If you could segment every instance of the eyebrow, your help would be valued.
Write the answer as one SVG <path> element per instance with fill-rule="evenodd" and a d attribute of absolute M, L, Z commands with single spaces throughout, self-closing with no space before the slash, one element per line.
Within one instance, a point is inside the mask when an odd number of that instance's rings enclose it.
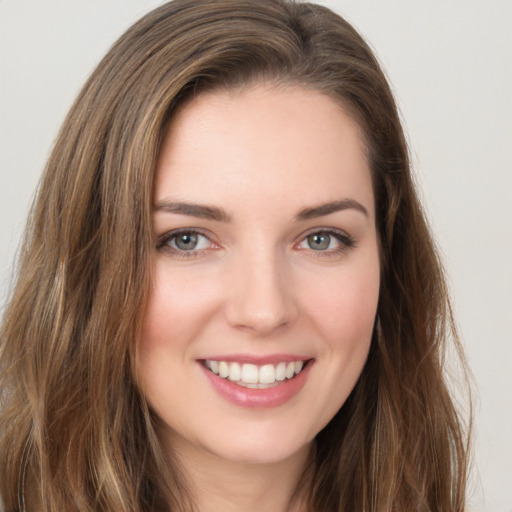
<path fill-rule="evenodd" d="M 348 198 L 342 200 L 330 202 L 313 207 L 301 210 L 297 215 L 297 220 L 306 220 L 327 215 L 348 209 L 352 209 L 361 212 L 365 217 L 369 216 L 367 209 L 359 202 L 353 199 Z"/>
<path fill-rule="evenodd" d="M 231 217 L 223 208 L 186 202 L 176 202 L 163 200 L 155 205 L 154 212 L 162 211 L 168 213 L 174 213 L 228 223 L 231 221 Z M 340 211 L 351 209 L 361 212 L 366 218 L 369 215 L 367 209 L 360 203 L 353 199 L 348 198 L 342 200 L 330 202 L 313 207 L 303 209 L 296 215 L 296 219 L 301 221 L 328 215 Z"/>
<path fill-rule="evenodd" d="M 156 204 L 154 211 L 163 211 L 167 213 L 174 213 L 222 222 L 230 222 L 232 217 L 223 209 L 218 207 L 202 205 L 193 203 L 177 202 L 165 201 L 165 200 Z"/>

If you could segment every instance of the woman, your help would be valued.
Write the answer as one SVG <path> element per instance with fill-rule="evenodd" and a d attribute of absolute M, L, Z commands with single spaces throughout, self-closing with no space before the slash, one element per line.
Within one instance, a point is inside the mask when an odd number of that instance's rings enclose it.
<path fill-rule="evenodd" d="M 0 492 L 7 510 L 263 510 L 290 511 L 392 510 L 459 511 L 464 509 L 466 446 L 462 428 L 444 380 L 442 360 L 446 335 L 455 335 L 442 271 L 411 180 L 405 140 L 389 87 L 371 51 L 353 28 L 326 8 L 281 0 L 247 1 L 176 0 L 149 13 L 122 36 L 89 79 L 67 117 L 46 168 L 26 234 L 17 286 L 4 318 L 1 334 Z"/>

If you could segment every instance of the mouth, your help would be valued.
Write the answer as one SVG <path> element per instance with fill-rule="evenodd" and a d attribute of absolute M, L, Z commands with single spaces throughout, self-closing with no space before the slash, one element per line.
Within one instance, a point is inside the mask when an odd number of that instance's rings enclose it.
<path fill-rule="evenodd" d="M 239 386 L 251 389 L 267 389 L 275 387 L 287 381 L 292 380 L 304 370 L 311 360 L 282 361 L 275 364 L 268 363 L 260 365 L 230 361 L 208 359 L 201 361 L 206 369 L 215 375 L 221 378 L 229 381 Z"/>

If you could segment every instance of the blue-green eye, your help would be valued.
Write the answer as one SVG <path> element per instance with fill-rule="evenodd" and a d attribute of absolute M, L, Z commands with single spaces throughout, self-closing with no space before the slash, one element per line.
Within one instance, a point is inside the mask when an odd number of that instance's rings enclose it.
<path fill-rule="evenodd" d="M 177 249 L 188 251 L 189 250 L 193 250 L 197 248 L 199 237 L 196 233 L 184 233 L 174 237 L 172 240 Z"/>
<path fill-rule="evenodd" d="M 342 232 L 330 230 L 322 230 L 320 231 L 312 232 L 305 237 L 297 246 L 300 249 L 307 249 L 319 252 L 338 252 L 346 250 L 354 245 L 354 240 L 348 235 Z"/>
<path fill-rule="evenodd" d="M 160 241 L 158 245 L 158 249 L 166 249 L 175 252 L 189 252 L 198 251 L 210 248 L 212 246 L 212 242 L 204 235 L 195 230 L 180 230 L 182 231 L 167 233 Z"/>
<path fill-rule="evenodd" d="M 314 233 L 316 234 L 309 235 L 306 239 L 308 245 L 310 249 L 317 250 L 324 250 L 328 249 L 332 242 L 332 238 L 331 235 L 324 233 Z"/>

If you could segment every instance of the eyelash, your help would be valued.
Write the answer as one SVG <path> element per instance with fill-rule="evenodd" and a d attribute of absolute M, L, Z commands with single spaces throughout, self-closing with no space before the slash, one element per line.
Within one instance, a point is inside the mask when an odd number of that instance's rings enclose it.
<path fill-rule="evenodd" d="M 335 239 L 340 243 L 340 247 L 334 249 L 318 250 L 310 248 L 300 248 L 301 251 L 305 250 L 317 257 L 333 257 L 346 252 L 355 247 L 356 243 L 353 237 L 342 231 L 330 228 L 328 229 L 318 229 L 312 230 L 301 235 L 300 241 L 293 246 L 296 247 L 306 241 L 308 237 L 315 235 L 322 235 L 331 237 Z M 166 251 L 181 259 L 192 259 L 198 257 L 206 251 L 212 250 L 210 248 L 185 250 L 170 246 L 171 242 L 176 240 L 181 235 L 187 235 L 203 237 L 208 240 L 210 244 L 214 244 L 206 233 L 199 229 L 186 229 L 176 230 L 166 233 L 159 238 L 156 248 L 159 251 Z"/>

